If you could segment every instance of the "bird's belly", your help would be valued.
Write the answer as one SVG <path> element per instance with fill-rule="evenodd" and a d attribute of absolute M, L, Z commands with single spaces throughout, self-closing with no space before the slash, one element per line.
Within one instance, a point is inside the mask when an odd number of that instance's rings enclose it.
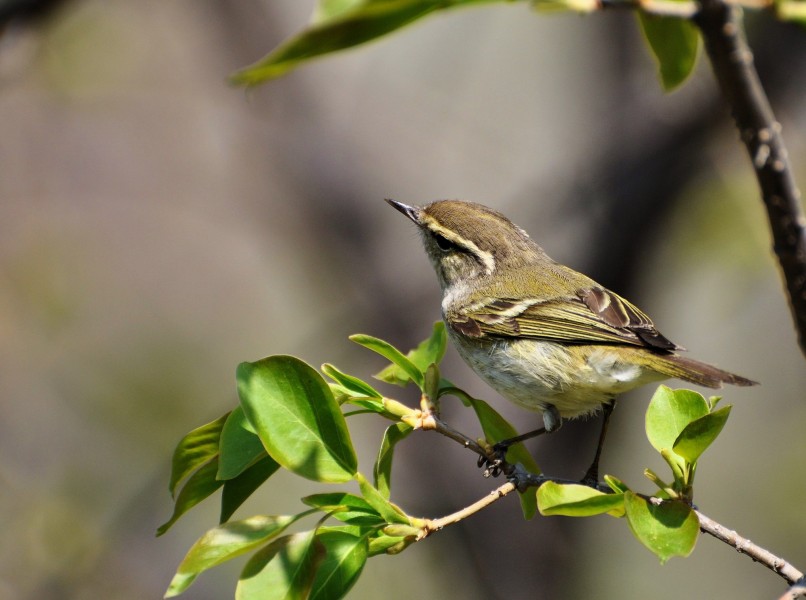
<path fill-rule="evenodd" d="M 556 343 L 532 340 L 518 340 L 514 342 L 503 340 L 481 344 L 462 341 L 456 344 L 460 354 L 470 367 L 500 394 L 509 400 L 527 409 L 541 411 L 548 405 L 554 405 L 562 417 L 567 418 L 593 413 L 618 395 L 648 382 L 662 380 L 664 376 L 625 360 L 623 354 L 608 346 L 585 345 L 565 346 Z"/>

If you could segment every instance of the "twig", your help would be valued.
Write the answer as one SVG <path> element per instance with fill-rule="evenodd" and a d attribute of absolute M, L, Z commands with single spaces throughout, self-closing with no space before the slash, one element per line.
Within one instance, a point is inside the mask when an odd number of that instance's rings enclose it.
<path fill-rule="evenodd" d="M 484 458 L 491 458 L 487 451 L 475 440 L 456 430 L 451 427 L 439 418 L 432 414 L 433 425 L 424 427 L 424 429 L 432 429 L 445 436 L 455 441 Z"/>
<path fill-rule="evenodd" d="M 695 513 L 699 520 L 700 530 L 725 543 L 781 576 L 792 586 L 779 600 L 787 600 L 806 596 L 806 576 L 789 562 L 752 542 L 735 531 L 728 529 L 695 508 Z M 512 465 L 503 460 L 498 466 L 508 479 L 506 483 L 494 490 L 484 497 L 463 509 L 441 518 L 432 520 L 425 519 L 423 529 L 418 539 L 422 539 L 446 526 L 456 523 L 472 515 L 516 490 L 522 492 L 531 487 L 538 487 L 549 481 L 564 484 L 577 484 L 581 482 L 538 474 L 527 473 L 520 465 Z M 468 436 L 454 429 L 432 414 L 426 427 L 450 438 L 479 455 L 489 459 L 491 456 L 483 446 Z M 601 482 L 593 484 L 584 484 L 607 493 L 613 492 L 609 486 Z"/>
<path fill-rule="evenodd" d="M 753 63 L 753 57 L 743 34 L 739 8 L 728 4 L 721 0 L 698 0 L 701 9 L 693 18 L 694 23 L 700 28 L 716 79 L 730 108 L 741 138 L 750 156 L 770 222 L 775 252 L 781 266 L 789 296 L 789 301 L 802 352 L 806 355 L 806 222 L 800 200 L 801 196 L 794 179 L 781 133 L 781 128 L 774 115 Z"/>
<path fill-rule="evenodd" d="M 797 569 L 787 561 L 775 555 L 740 535 L 735 531 L 726 528 L 697 510 L 695 510 L 700 523 L 700 530 L 735 548 L 740 553 L 745 554 L 751 558 L 754 562 L 758 562 L 784 578 L 789 584 L 794 584 L 804 578 L 804 574 Z"/>
<path fill-rule="evenodd" d="M 516 490 L 515 484 L 508 481 L 479 500 L 463 509 L 444 517 L 432 520 L 426 520 L 420 540 L 435 532 L 440 530 L 446 526 L 457 523 L 462 520 L 472 515 Z"/>

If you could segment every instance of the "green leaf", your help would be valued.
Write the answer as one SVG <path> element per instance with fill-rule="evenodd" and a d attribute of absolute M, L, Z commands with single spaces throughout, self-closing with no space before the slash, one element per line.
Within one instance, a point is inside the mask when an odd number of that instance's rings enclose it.
<path fill-rule="evenodd" d="M 683 83 L 692 72 L 696 64 L 700 42 L 699 32 L 695 25 L 688 20 L 681 18 L 652 15 L 639 10 L 637 14 L 642 31 L 649 45 L 658 64 L 660 80 L 665 91 L 671 91 Z"/>
<path fill-rule="evenodd" d="M 379 554 L 387 553 L 394 554 L 400 551 L 408 542 L 407 536 L 389 536 L 384 534 L 380 534 L 376 537 L 369 539 L 369 556 L 375 556 Z"/>
<path fill-rule="evenodd" d="M 603 479 L 607 484 L 615 493 L 620 494 L 624 492 L 629 491 L 629 487 L 622 481 L 614 476 L 610 475 L 604 475 Z"/>
<path fill-rule="evenodd" d="M 655 554 L 663 564 L 672 556 L 687 556 L 693 551 L 699 532 L 699 521 L 693 510 L 685 503 L 674 501 L 665 501 L 657 505 L 631 492 L 625 492 L 624 497 L 624 504 L 629 525 L 637 539 Z"/>
<path fill-rule="evenodd" d="M 707 415 L 709 410 L 707 403 L 702 395 L 690 390 L 674 390 L 664 385 L 660 385 L 650 401 L 645 420 L 647 437 L 653 447 L 659 452 L 665 449 L 671 449 L 682 431 L 693 421 Z"/>
<path fill-rule="evenodd" d="M 432 0 L 388 0 L 384 2 L 364 2 L 347 10 L 336 10 L 331 12 L 332 18 L 323 21 L 320 17 L 315 24 L 296 36 L 288 40 L 258 62 L 234 74 L 231 78 L 232 83 L 243 85 L 255 85 L 283 75 L 301 63 L 320 56 L 353 47 L 380 37 L 398 29 L 436 10 L 437 6 Z"/>
<path fill-rule="evenodd" d="M 584 517 L 607 513 L 616 517 L 624 516 L 624 501 L 623 494 L 607 494 L 588 486 L 577 484 L 559 484 L 549 481 L 539 487 L 537 493 L 538 506 L 541 514 L 545 516 L 560 515 L 578 517 Z"/>
<path fill-rule="evenodd" d="M 385 431 L 376 462 L 374 466 L 374 475 L 375 485 L 381 495 L 388 499 L 390 496 L 392 461 L 396 444 L 407 437 L 414 430 L 411 426 L 405 423 L 401 422 L 389 426 Z"/>
<path fill-rule="evenodd" d="M 173 513 L 169 520 L 160 526 L 157 531 L 157 536 L 163 535 L 180 517 L 197 504 L 211 495 L 222 486 L 224 482 L 216 479 L 216 474 L 218 470 L 218 458 L 214 457 L 189 477 L 176 499 Z"/>
<path fill-rule="evenodd" d="M 302 498 L 302 502 L 323 512 L 329 513 L 338 520 L 357 526 L 373 526 L 382 524 L 386 522 L 374 508 L 363 498 L 344 492 L 317 494 Z"/>
<path fill-rule="evenodd" d="M 220 523 L 227 521 L 242 504 L 250 496 L 272 475 L 279 469 L 280 465 L 269 456 L 265 456 L 236 477 L 224 482 L 221 501 Z"/>
<path fill-rule="evenodd" d="M 266 456 L 266 451 L 262 443 L 244 414 L 242 407 L 238 406 L 231 412 L 222 429 L 219 446 L 220 457 L 217 478 L 227 480 L 236 477 L 260 459 Z"/>
<path fill-rule="evenodd" d="M 732 407 L 729 405 L 705 415 L 689 423 L 678 436 L 673 445 L 674 452 L 684 458 L 690 463 L 695 463 L 701 455 L 717 437 L 723 428 L 729 416 Z"/>
<path fill-rule="evenodd" d="M 434 325 L 431 336 L 422 342 L 407 354 L 407 358 L 415 365 L 420 372 L 425 373 L 431 364 L 439 364 L 444 356 L 447 345 L 447 336 L 444 323 L 438 320 Z M 403 387 L 412 379 L 405 370 L 393 363 L 375 375 L 376 378 L 388 383 Z"/>
<path fill-rule="evenodd" d="M 792 21 L 802 26 L 806 26 L 806 3 L 802 0 L 793 0 L 787 1 L 779 0 L 775 0 L 774 4 L 776 15 L 779 19 L 787 21 Z"/>
<path fill-rule="evenodd" d="M 218 419 L 193 430 L 183 437 L 174 451 L 172 462 L 172 470 L 169 487 L 172 497 L 175 497 L 179 483 L 202 465 L 219 454 L 219 441 L 223 427 L 230 413 L 227 413 Z"/>
<path fill-rule="evenodd" d="M 359 488 L 363 497 L 387 523 L 394 523 L 411 524 L 409 517 L 397 506 L 391 502 L 379 492 L 376 488 L 371 485 L 361 473 L 356 473 L 355 478 L 359 485 Z"/>
<path fill-rule="evenodd" d="M 370 385 L 359 378 L 346 374 L 342 372 L 334 366 L 326 363 L 321 368 L 322 372 L 335 381 L 354 396 L 363 396 L 381 399 L 382 395 Z"/>
<path fill-rule="evenodd" d="M 324 547 L 316 540 L 315 531 L 309 531 L 276 539 L 255 554 L 248 562 L 242 572 L 236 589 L 235 600 L 303 600 L 308 598 L 313 585 L 317 569 L 324 557 Z"/>
<path fill-rule="evenodd" d="M 300 476 L 320 482 L 342 482 L 350 480 L 357 471 L 357 460 L 344 418 L 327 384 L 314 369 L 299 359 L 289 356 L 272 356 L 253 363 L 241 363 L 237 370 L 238 391 L 245 414 L 256 430 L 266 450 L 280 465 Z"/>
<path fill-rule="evenodd" d="M 210 530 L 195 542 L 179 566 L 165 595 L 166 598 L 174 597 L 185 591 L 202 572 L 254 549 L 280 534 L 300 516 L 270 516 L 258 515 L 244 520 L 228 523 Z"/>
<path fill-rule="evenodd" d="M 349 337 L 350 340 L 379 354 L 400 368 L 418 387 L 422 388 L 424 378 L 423 371 L 420 369 L 397 349 L 387 342 L 371 336 L 362 334 L 357 334 Z"/>
<path fill-rule="evenodd" d="M 601 8 L 601 4 L 596 0 L 532 0 L 531 4 L 537 10 L 541 12 L 552 13 L 568 11 L 572 11 L 582 13 L 589 13 Z"/>
<path fill-rule="evenodd" d="M 319 0 L 316 6 L 310 22 L 314 24 L 325 22 L 336 18 L 363 4 L 366 0 Z"/>
<path fill-rule="evenodd" d="M 507 421 L 485 401 L 467 396 L 479 420 L 486 439 L 492 443 L 516 437 L 518 433 L 512 425 Z M 531 455 L 522 443 L 516 443 L 509 448 L 506 455 L 507 462 L 514 464 L 521 463 L 530 473 L 537 474 L 541 473 L 539 467 Z M 530 488 L 525 492 L 519 493 L 524 518 L 528 520 L 535 516 L 537 508 L 536 492 L 534 488 Z"/>
<path fill-rule="evenodd" d="M 344 597 L 358 579 L 368 556 L 368 544 L 366 536 L 355 536 L 341 531 L 329 530 L 323 530 L 318 534 L 317 539 L 325 548 L 325 557 L 317 570 L 310 596 L 310 600 L 337 600 Z"/>

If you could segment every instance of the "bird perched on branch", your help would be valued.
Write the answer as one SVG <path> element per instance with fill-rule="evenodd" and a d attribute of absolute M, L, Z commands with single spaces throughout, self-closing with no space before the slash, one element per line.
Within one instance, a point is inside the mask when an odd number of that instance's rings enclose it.
<path fill-rule="evenodd" d="M 503 397 L 527 409 L 542 412 L 544 428 L 500 443 L 499 447 L 559 428 L 563 419 L 591 414 L 604 409 L 604 420 L 596 455 L 584 480 L 598 479 L 598 462 L 613 402 L 620 394 L 647 383 L 676 378 L 711 388 L 719 388 L 724 383 L 742 386 L 755 385 L 754 381 L 679 354 L 683 349 L 661 334 L 647 315 L 631 303 L 582 274 L 555 262 L 520 228 L 503 215 L 483 205 L 455 200 L 436 201 L 422 208 L 391 200 L 386 201 L 417 225 L 427 254 L 435 269 L 443 293 L 442 312 L 449 336 L 466 363 Z"/>

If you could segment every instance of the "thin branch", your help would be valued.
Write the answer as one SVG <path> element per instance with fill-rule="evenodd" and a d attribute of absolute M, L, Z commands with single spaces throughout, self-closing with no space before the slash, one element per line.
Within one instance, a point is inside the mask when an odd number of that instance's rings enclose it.
<path fill-rule="evenodd" d="M 445 527 L 456 523 L 476 513 L 512 492 L 516 490 L 515 484 L 508 481 L 476 502 L 456 512 L 441 518 L 430 520 L 426 520 L 420 540 L 435 532 L 440 530 Z"/>
<path fill-rule="evenodd" d="M 775 555 L 740 535 L 735 531 L 726 528 L 697 510 L 695 510 L 699 520 L 701 531 L 710 535 L 734 548 L 740 553 L 745 554 L 753 560 L 765 566 L 792 584 L 803 580 L 804 574 L 787 561 Z"/>
<path fill-rule="evenodd" d="M 787 151 L 782 138 L 780 125 L 776 120 L 753 63 L 753 57 L 743 33 L 739 7 L 727 4 L 722 0 L 698 0 L 701 8 L 692 20 L 700 28 L 716 79 L 730 108 L 741 138 L 750 157 L 767 211 L 773 239 L 774 249 L 781 266 L 789 296 L 789 301 L 802 352 L 806 355 L 806 221 L 801 204 L 801 196 L 792 173 Z"/>
<path fill-rule="evenodd" d="M 423 539 L 429 535 L 449 525 L 454 524 L 476 513 L 516 490 L 522 492 L 531 487 L 539 487 L 548 481 L 563 484 L 582 484 L 607 493 L 612 493 L 612 489 L 605 483 L 588 484 L 571 480 L 526 472 L 521 465 L 513 465 L 502 460 L 497 466 L 508 479 L 507 483 L 494 490 L 484 497 L 465 508 L 439 519 L 425 520 L 422 532 L 418 539 Z M 752 542 L 735 531 L 728 529 L 695 508 L 701 531 L 734 548 L 740 553 L 765 566 L 786 580 L 792 586 L 780 600 L 794 599 L 806 595 L 806 576 L 789 562 Z M 488 450 L 468 436 L 454 429 L 432 413 L 427 414 L 421 425 L 424 430 L 433 430 L 457 442 L 479 455 L 488 459 L 494 458 Z"/>

